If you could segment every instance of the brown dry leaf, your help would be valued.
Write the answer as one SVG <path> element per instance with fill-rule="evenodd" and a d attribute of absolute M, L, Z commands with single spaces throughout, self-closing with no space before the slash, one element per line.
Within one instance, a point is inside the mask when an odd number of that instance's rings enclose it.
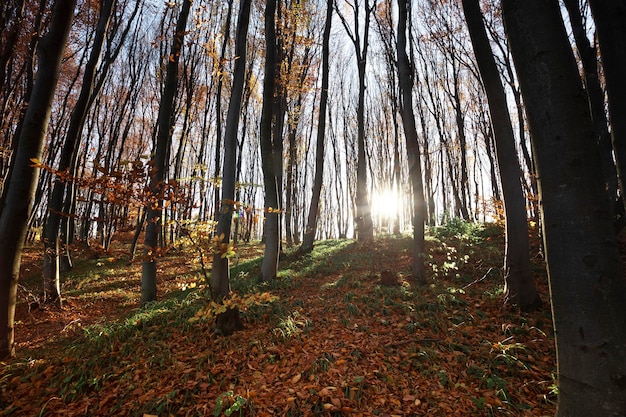
<path fill-rule="evenodd" d="M 312 323 L 319 324 L 324 331 L 304 332 L 303 337 L 277 342 L 273 331 L 273 314 L 262 313 L 253 319 L 242 314 L 246 328 L 230 338 L 205 337 L 209 324 L 195 323 L 183 332 L 167 323 L 142 327 L 154 349 L 144 349 L 141 337 L 118 341 L 96 362 L 91 377 L 113 374 L 115 382 L 104 380 L 97 390 L 84 390 L 65 402 L 55 381 L 71 367 L 82 367 L 81 346 L 77 341 L 75 350 L 44 352 L 35 358 L 36 373 L 30 368 L 18 369 L 0 377 L 12 382 L 2 387 L 9 403 L 16 407 L 14 415 L 35 415 L 42 409 L 41 398 L 59 398 L 46 403 L 46 412 L 52 415 L 78 416 L 101 404 L 98 415 L 110 414 L 114 403 L 123 404 L 117 411 L 119 415 L 142 415 L 137 407 L 155 403 L 176 390 L 181 394 L 168 398 L 168 407 L 175 415 L 211 415 L 218 395 L 230 392 L 253 401 L 259 417 L 283 416 L 288 410 L 322 408 L 327 412 L 359 413 L 377 408 L 387 416 L 437 414 L 455 416 L 480 414 L 472 400 L 483 396 L 489 408 L 501 408 L 504 414 L 518 415 L 491 390 L 485 390 L 485 377 L 467 372 L 469 366 L 486 371 L 498 351 L 491 352 L 493 343 L 503 339 L 501 323 L 508 329 L 520 328 L 520 318 L 502 311 L 501 301 L 485 295 L 494 282 L 479 282 L 455 297 L 466 302 L 466 306 L 441 306 L 437 298 L 439 286 L 423 291 L 414 299 L 384 293 L 385 314 L 378 310 L 377 303 L 367 304 L 379 291 L 377 282 L 367 280 L 370 268 L 347 258 L 353 255 L 362 256 L 366 253 L 394 263 L 399 271 L 410 271 L 411 261 L 406 248 L 400 253 L 387 251 L 391 241 L 379 239 L 374 248 L 351 246 L 339 253 L 349 261 L 335 265 L 338 269 L 294 278 L 295 285 L 275 290 L 289 311 L 297 309 Z M 518 401 L 533 406 L 528 415 L 554 415 L 556 399 L 546 392 L 555 366 L 554 347 L 551 338 L 550 320 L 543 311 L 528 316 L 525 332 L 515 332 L 510 344 L 524 345 L 530 354 L 515 352 L 529 370 L 492 368 L 504 376 L 510 396 Z M 37 341 L 56 334 L 69 322 L 77 319 L 86 326 L 105 317 L 108 323 L 126 317 L 136 305 L 103 296 L 96 306 L 92 301 L 69 295 L 67 308 L 60 312 L 22 310 L 19 320 L 20 347 L 34 348 Z M 159 259 L 165 298 L 191 269 L 190 256 L 165 256 Z M 484 275 L 490 251 L 479 266 L 467 265 L 460 275 L 471 279 Z M 342 322 L 348 297 L 360 303 L 368 314 L 350 315 Z M 134 276 L 136 271 L 116 265 L 134 292 L 138 291 L 127 277 Z M 263 250 L 252 245 L 238 249 L 243 254 L 262 255 Z M 440 277 L 442 288 L 460 286 L 460 282 Z M 442 387 L 438 376 L 444 371 L 454 383 Z M 344 277 L 354 285 L 323 287 Z M 175 366 L 152 367 L 155 359 L 170 361 Z M 436 252 L 432 263 L 442 264 L 448 260 Z M 547 280 L 539 278 L 541 294 L 547 294 Z M 460 326 L 449 319 L 453 316 L 464 321 Z M 125 253 L 109 255 L 122 260 Z M 475 244 L 471 249 L 480 254 L 481 248 Z M 84 283 L 82 289 L 89 292 L 89 283 Z M 33 258 L 39 266 L 40 254 Z M 161 340 L 161 333 L 171 335 Z"/>

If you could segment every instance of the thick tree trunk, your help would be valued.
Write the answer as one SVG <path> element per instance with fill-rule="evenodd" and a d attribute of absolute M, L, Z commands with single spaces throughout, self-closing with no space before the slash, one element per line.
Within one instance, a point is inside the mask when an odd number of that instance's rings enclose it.
<path fill-rule="evenodd" d="M 398 18 L 397 48 L 398 60 L 398 71 L 401 100 L 401 113 L 407 151 L 407 156 L 409 168 L 409 177 L 411 182 L 413 209 L 413 262 L 412 266 L 413 280 L 422 285 L 427 283 L 424 265 L 425 253 L 424 238 L 426 209 L 425 204 L 422 176 L 421 158 L 412 100 L 413 88 L 413 81 L 412 66 L 406 51 L 407 41 L 406 33 L 407 29 L 406 24 L 409 18 L 408 14 L 409 0 L 398 0 L 399 11 Z"/>
<path fill-rule="evenodd" d="M 0 202 L 1 211 L 0 220 L 0 292 L 0 359 L 14 355 L 14 319 L 18 279 L 19 275 L 21 256 L 27 229 L 27 222 L 32 203 L 40 169 L 32 166 L 32 159 L 40 160 L 51 112 L 51 108 L 66 42 L 74 15 L 75 0 L 56 1 L 49 31 L 41 40 L 38 51 L 39 61 L 37 74 L 32 94 L 23 119 L 20 135 L 17 139 L 16 155 L 11 168 L 10 182 L 5 186 L 3 198 Z"/>
<path fill-rule="evenodd" d="M 502 186 L 505 216 L 505 257 L 504 261 L 505 303 L 518 307 L 523 311 L 532 310 L 540 306 L 541 302 L 531 275 L 530 256 L 527 216 L 524 197 L 521 185 L 521 171 L 515 145 L 515 140 L 505 93 L 487 35 L 478 0 L 463 0 L 463 7 L 476 59 L 489 105 L 489 110 L 494 134 L 496 153 Z"/>
<path fill-rule="evenodd" d="M 312 251 L 316 233 L 319 209 L 319 204 L 323 180 L 325 149 L 326 118 L 328 97 L 329 77 L 329 41 L 332 22 L 333 0 L 327 0 L 326 20 L 323 37 L 322 52 L 322 77 L 316 143 L 316 159 L 315 170 L 312 193 L 305 231 L 300 251 L 304 253 L 307 253 Z"/>
<path fill-rule="evenodd" d="M 559 395 L 557 416 L 623 416 L 626 408 L 626 285 L 619 255 L 594 132 L 587 100 L 560 13 L 558 2 L 539 0 L 503 0 L 503 16 L 527 112 L 539 179 L 543 226 L 557 350 Z"/>
<path fill-rule="evenodd" d="M 171 50 L 166 68 L 166 77 L 157 120 L 157 134 L 156 147 L 151 163 L 150 194 L 147 208 L 147 221 L 144 242 L 144 251 L 142 263 L 142 296 L 140 301 L 144 304 L 157 299 L 156 262 L 158 241 L 162 226 L 161 222 L 163 202 L 163 184 L 171 140 L 174 109 L 174 100 L 177 90 L 177 84 L 178 64 L 183 44 L 187 21 L 191 5 L 191 0 L 184 0 L 177 22 Z"/>
<path fill-rule="evenodd" d="M 272 122 L 274 117 L 276 64 L 277 60 L 275 20 L 276 0 L 266 0 L 265 16 L 266 55 L 263 100 L 260 128 L 260 142 L 265 194 L 264 208 L 265 212 L 265 247 L 261 270 L 261 281 L 273 280 L 277 275 L 280 241 L 279 243 L 280 211 L 275 169 L 272 138 Z"/>

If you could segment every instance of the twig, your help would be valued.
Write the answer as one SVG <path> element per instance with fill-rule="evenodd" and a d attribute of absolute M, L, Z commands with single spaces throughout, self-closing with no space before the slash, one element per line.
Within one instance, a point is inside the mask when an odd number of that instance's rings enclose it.
<path fill-rule="evenodd" d="M 62 333 L 68 330 L 73 324 L 80 323 L 81 319 L 79 318 L 71 321 L 62 329 L 61 333 Z"/>
<path fill-rule="evenodd" d="M 462 288 L 464 290 L 473 285 L 477 283 L 482 281 L 487 278 L 487 277 L 493 269 L 496 269 L 493 267 L 491 267 L 481 278 L 474 281 L 468 284 Z"/>

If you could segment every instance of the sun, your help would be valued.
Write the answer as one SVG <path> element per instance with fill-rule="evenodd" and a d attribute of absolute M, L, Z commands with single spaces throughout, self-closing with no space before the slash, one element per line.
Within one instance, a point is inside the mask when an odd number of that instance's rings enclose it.
<path fill-rule="evenodd" d="M 376 219 L 383 221 L 388 221 L 394 219 L 401 209 L 402 204 L 399 196 L 397 190 L 391 189 L 383 189 L 376 192 L 374 192 L 372 196 L 372 216 Z"/>

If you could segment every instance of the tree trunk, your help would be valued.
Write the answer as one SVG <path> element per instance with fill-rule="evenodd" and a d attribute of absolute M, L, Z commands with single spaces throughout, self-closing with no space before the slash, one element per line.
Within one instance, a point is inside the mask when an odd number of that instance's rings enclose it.
<path fill-rule="evenodd" d="M 48 204 L 48 212 L 43 231 L 44 252 L 43 285 L 44 290 L 43 295 L 44 302 L 61 304 L 59 264 L 58 258 L 60 250 L 59 228 L 63 216 L 67 216 L 71 213 L 63 213 L 64 201 L 68 181 L 74 180 L 65 176 L 70 176 L 75 172 L 71 165 L 76 159 L 77 146 L 91 102 L 95 75 L 114 7 L 115 0 L 106 0 L 102 6 L 89 58 L 84 70 L 83 79 L 79 96 L 73 108 L 68 128 L 57 169 L 60 172 L 56 176 Z"/>
<path fill-rule="evenodd" d="M 526 108 L 539 178 L 543 226 L 557 351 L 559 394 L 557 416 L 622 416 L 626 409 L 626 330 L 626 285 L 619 255 L 594 132 L 587 100 L 561 16 L 558 2 L 539 0 L 503 0 L 503 16 Z"/>
<path fill-rule="evenodd" d="M 605 79 L 608 98 L 608 106 L 611 129 L 611 136 L 619 179 L 619 183 L 622 199 L 622 204 L 626 203 L 624 199 L 626 192 L 626 117 L 626 78 L 623 74 L 626 70 L 626 51 L 624 47 L 626 40 L 626 28 L 624 24 L 626 17 L 626 3 L 622 0 L 589 0 L 596 27 Z M 618 210 L 623 213 L 623 206 Z"/>
<path fill-rule="evenodd" d="M 245 83 L 247 36 L 251 4 L 251 0 L 242 1 L 238 19 L 235 52 L 236 59 L 234 69 L 232 91 L 227 116 L 224 139 L 224 151 L 220 208 L 217 227 L 217 236 L 222 244 L 227 248 L 230 242 L 231 226 L 235 202 L 238 135 L 242 100 Z M 223 251 L 214 249 L 211 288 L 213 299 L 220 303 L 230 292 L 229 259 Z M 216 321 L 216 328 L 219 333 L 226 335 L 243 328 L 237 309 L 232 309 L 219 315 Z"/>
<path fill-rule="evenodd" d="M 278 187 L 276 180 L 272 138 L 272 124 L 274 113 L 274 99 L 277 56 L 276 47 L 275 15 L 276 9 L 276 0 L 266 0 L 265 17 L 266 55 L 263 100 L 260 129 L 260 141 L 262 165 L 264 179 L 265 201 L 264 206 L 265 214 L 265 247 L 261 270 L 261 280 L 266 281 L 274 279 L 277 273 L 280 242 L 279 243 L 280 210 L 278 198 Z"/>
<path fill-rule="evenodd" d="M 27 222 L 32 203 L 39 174 L 39 168 L 33 166 L 33 159 L 40 160 L 51 112 L 51 108 L 66 42 L 74 15 L 75 0 L 56 1 L 49 31 L 40 41 L 38 52 L 39 60 L 37 75 L 18 139 L 16 153 L 11 169 L 10 182 L 5 186 L 3 198 L 0 202 L 1 211 L 0 220 L 0 292 L 0 359 L 14 355 L 14 317 L 21 256 L 27 229 Z"/>
<path fill-rule="evenodd" d="M 409 18 L 408 7 L 410 7 L 408 0 L 398 0 L 399 11 L 398 18 L 397 48 L 398 60 L 398 73 L 401 98 L 401 113 L 407 151 L 407 156 L 409 168 L 409 177 L 411 182 L 413 210 L 413 262 L 412 266 L 413 280 L 422 285 L 427 283 L 424 265 L 425 253 L 424 239 L 425 223 L 425 215 L 426 211 L 423 186 L 421 160 L 417 131 L 413 109 L 413 79 L 412 66 L 406 51 L 407 42 L 406 35 L 407 29 L 406 25 Z"/>
<path fill-rule="evenodd" d="M 137 216 L 137 220 L 135 228 L 129 249 L 129 264 L 133 262 L 135 257 L 136 247 L 139 240 L 140 234 L 144 227 L 147 214 L 145 209 L 140 208 Z"/>
<path fill-rule="evenodd" d="M 146 208 L 147 212 L 147 221 L 144 242 L 144 251 L 142 263 L 142 296 L 140 301 L 144 304 L 157 299 L 156 262 L 158 241 L 162 226 L 161 222 L 162 214 L 165 171 L 167 167 L 167 158 L 171 141 L 174 107 L 174 100 L 177 90 L 177 84 L 178 64 L 183 44 L 187 21 L 191 5 L 191 0 L 184 0 L 177 22 L 171 49 L 166 68 L 166 77 L 157 120 L 157 134 L 156 147 L 150 168 L 150 191 L 149 200 Z"/>
<path fill-rule="evenodd" d="M 217 92 L 215 100 L 216 106 L 216 124 L 215 128 L 216 134 L 216 140 L 214 161 L 215 165 L 214 170 L 215 192 L 214 210 L 215 210 L 214 216 L 215 220 L 219 222 L 220 212 L 220 183 L 218 179 L 220 172 L 220 167 L 221 157 L 220 152 L 222 137 L 222 89 L 224 77 L 224 66 L 226 51 L 228 45 L 231 22 L 233 0 L 228 0 L 228 7 L 224 33 L 218 65 L 217 72 L 218 81 L 217 86 Z"/>
<path fill-rule="evenodd" d="M 618 181 L 617 172 L 613 158 L 613 152 L 605 107 L 604 92 L 601 86 L 598 71 L 598 61 L 596 48 L 592 47 L 588 39 L 579 4 L 579 0 L 563 0 L 567 10 L 578 53 L 583 67 L 585 85 L 588 98 L 597 141 L 599 148 L 607 192 L 611 201 L 617 201 L 618 195 Z"/>
<path fill-rule="evenodd" d="M 326 122 L 329 80 L 329 42 L 332 22 L 333 0 L 327 0 L 326 20 L 324 29 L 322 49 L 322 77 L 317 132 L 316 143 L 315 172 L 314 176 L 312 193 L 306 226 L 300 251 L 304 254 L 312 251 L 316 233 L 319 209 L 319 204 L 323 180 L 324 163 L 325 153 L 325 140 Z"/>
<path fill-rule="evenodd" d="M 365 96 L 366 82 L 365 78 L 366 72 L 366 59 L 361 59 L 358 64 L 359 84 L 359 93 L 357 109 L 357 142 L 356 209 L 356 228 L 358 241 L 369 242 L 373 240 L 373 223 L 371 213 L 371 205 L 369 199 L 369 194 L 367 188 L 367 163 L 365 137 Z M 367 44 L 367 38 L 363 41 Z"/>
<path fill-rule="evenodd" d="M 357 238 L 362 242 L 371 242 L 373 238 L 373 225 L 367 185 L 367 160 L 365 138 L 365 100 L 367 55 L 369 44 L 369 31 L 371 15 L 375 6 L 370 6 L 369 1 L 366 0 L 364 7 L 364 16 L 363 38 L 361 42 L 361 33 L 358 0 L 352 7 L 355 12 L 354 19 L 354 29 L 351 30 L 345 18 L 337 8 L 337 13 L 344 27 L 354 46 L 357 64 L 359 85 L 357 112 L 357 157 L 356 180 L 356 215 L 355 222 Z"/>
<path fill-rule="evenodd" d="M 489 42 L 478 0 L 462 0 L 463 7 L 476 59 L 488 101 L 495 142 L 496 153 L 502 186 L 505 217 L 505 257 L 504 261 L 505 303 L 518 307 L 523 311 L 530 311 L 540 306 L 541 302 L 531 275 L 527 216 L 524 197 L 521 185 L 521 172 L 515 145 L 515 139 L 507 104 L 506 96 Z"/>

